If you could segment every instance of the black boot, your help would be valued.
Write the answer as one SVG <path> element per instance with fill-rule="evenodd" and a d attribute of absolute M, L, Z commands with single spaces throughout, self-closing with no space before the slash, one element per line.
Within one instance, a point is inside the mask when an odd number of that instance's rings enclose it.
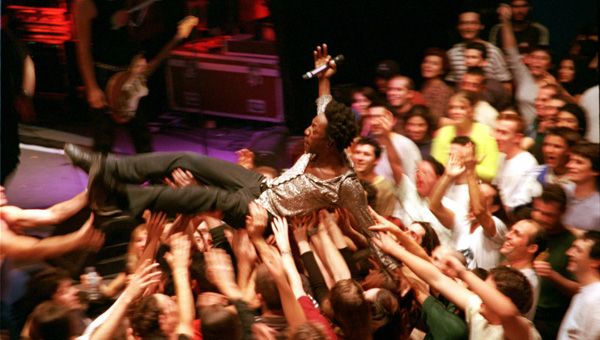
<path fill-rule="evenodd" d="M 76 145 L 71 143 L 65 143 L 64 148 L 64 152 L 69 158 L 74 165 L 80 168 L 86 172 L 89 172 L 95 153 L 87 151 Z"/>
<path fill-rule="evenodd" d="M 90 205 L 90 207 L 95 214 L 101 216 L 114 216 L 124 214 L 118 204 L 119 190 L 120 185 L 111 175 L 106 172 L 105 168 L 106 156 L 99 154 L 95 154 L 92 159 L 91 165 L 89 169 L 88 186 L 88 194 Z"/>

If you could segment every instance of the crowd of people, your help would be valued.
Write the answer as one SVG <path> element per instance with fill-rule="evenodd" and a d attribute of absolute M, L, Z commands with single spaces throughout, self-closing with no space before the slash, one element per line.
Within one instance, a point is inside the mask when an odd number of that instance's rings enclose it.
<path fill-rule="evenodd" d="M 101 231 L 93 228 L 94 218 L 116 219 L 131 215 L 145 221 L 132 232 L 122 272 L 99 288 L 100 300 L 112 302 L 103 310 L 90 312 L 90 296 L 83 299 L 65 269 L 50 267 L 33 274 L 22 301 L 5 309 L 13 338 L 54 339 L 600 339 L 600 162 L 597 79 L 585 79 L 588 72 L 597 75 L 597 55 L 585 55 L 576 43 L 552 75 L 548 30 L 529 18 L 529 1 L 515 0 L 498 8 L 500 23 L 492 28 L 488 42 L 479 37 L 483 28 L 477 11 L 463 11 L 457 23 L 462 41 L 447 51 L 435 47 L 424 51 L 421 89 L 389 60 L 378 65 L 376 87 L 356 87 L 350 108 L 332 97 L 330 80 L 338 69 L 324 44 L 314 50 L 315 66 L 328 65 L 318 77 L 317 114 L 305 131 L 304 152 L 284 173 L 254 162 L 252 150 L 241 150 L 237 164 L 192 153 L 149 153 L 125 157 L 90 152 L 68 143 L 64 153 L 89 175 L 88 189 L 71 199 L 44 210 L 30 210 L 9 206 L 2 187 L 0 253 L 3 259 L 47 259 L 78 249 L 98 249 L 104 241 Z M 20 233 L 28 227 L 59 223 L 87 206 L 94 212 L 79 231 L 40 240 Z M 80 287 L 90 286 L 90 278 L 83 274 Z"/>

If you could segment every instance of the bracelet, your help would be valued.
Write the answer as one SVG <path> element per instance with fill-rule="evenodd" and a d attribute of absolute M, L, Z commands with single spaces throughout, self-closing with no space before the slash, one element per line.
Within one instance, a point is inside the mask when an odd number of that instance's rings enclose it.
<path fill-rule="evenodd" d="M 292 254 L 291 250 L 280 250 L 280 254 L 283 255 L 290 255 Z"/>

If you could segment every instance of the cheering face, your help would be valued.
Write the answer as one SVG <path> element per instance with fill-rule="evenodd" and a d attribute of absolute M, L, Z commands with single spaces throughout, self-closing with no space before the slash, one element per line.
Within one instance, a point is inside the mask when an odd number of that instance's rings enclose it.
<path fill-rule="evenodd" d="M 374 146 L 367 144 L 359 144 L 355 146 L 351 156 L 354 166 L 355 171 L 360 174 L 367 174 L 372 172 L 377 163 L 377 158 L 376 160 L 375 155 Z"/>
<path fill-rule="evenodd" d="M 568 156 L 568 146 L 566 141 L 562 137 L 554 135 L 547 135 L 544 139 L 542 147 L 542 152 L 545 164 L 549 166 L 552 170 L 565 164 Z"/>
<path fill-rule="evenodd" d="M 418 193 L 420 197 L 424 198 L 429 196 L 433 187 L 439 178 L 435 172 L 434 168 L 429 162 L 425 161 L 420 161 L 417 166 L 416 179 L 416 188 Z"/>
<path fill-rule="evenodd" d="M 600 260 L 594 259 L 590 257 L 590 252 L 593 246 L 594 242 L 593 240 L 576 239 L 566 253 L 568 259 L 567 270 L 575 274 L 583 274 L 587 272 L 592 268 L 596 268 L 593 270 L 597 270 L 600 264 Z"/>
<path fill-rule="evenodd" d="M 527 17 L 529 12 L 530 8 L 528 1 L 522 0 L 515 0 L 511 2 L 512 13 L 512 17 L 514 21 L 519 22 L 525 21 Z"/>
<path fill-rule="evenodd" d="M 427 136 L 428 127 L 428 123 L 423 117 L 419 116 L 413 116 L 406 121 L 405 126 L 405 132 L 406 136 L 412 140 L 413 142 L 418 143 L 424 141 Z"/>
<path fill-rule="evenodd" d="M 580 155 L 576 154 L 570 154 L 568 163 L 566 165 L 568 172 L 567 174 L 569 179 L 575 183 L 580 183 L 585 182 L 595 177 L 599 176 L 599 172 L 593 170 L 591 160 Z"/>
<path fill-rule="evenodd" d="M 364 95 L 361 93 L 357 92 L 353 94 L 352 109 L 359 113 L 362 116 L 366 114 L 368 110 L 368 107 L 371 105 L 371 101 Z"/>
<path fill-rule="evenodd" d="M 556 126 L 559 127 L 565 127 L 574 131 L 579 131 L 579 122 L 576 116 L 570 112 L 566 111 L 559 111 L 556 117 Z"/>
<path fill-rule="evenodd" d="M 449 102 L 448 114 L 449 118 L 456 122 L 458 125 L 466 120 L 473 120 L 473 108 L 466 100 L 456 97 L 452 97 Z"/>
<path fill-rule="evenodd" d="M 536 226 L 527 220 L 521 220 L 512 226 L 510 230 L 506 235 L 505 241 L 500 249 L 500 253 L 505 256 L 509 260 L 515 260 L 523 258 L 526 254 L 527 249 L 530 247 L 530 239 L 536 231 Z"/>
<path fill-rule="evenodd" d="M 485 59 L 484 59 L 481 51 L 476 49 L 465 49 L 464 53 L 465 61 L 465 66 L 470 67 L 483 67 L 485 63 Z"/>
<path fill-rule="evenodd" d="M 443 61 L 441 57 L 433 55 L 427 55 L 423 60 L 421 67 L 421 74 L 424 79 L 429 79 L 436 78 L 441 76 L 443 72 Z"/>
<path fill-rule="evenodd" d="M 559 66 L 558 73 L 558 81 L 562 83 L 568 83 L 574 80 L 575 74 L 575 68 L 574 61 L 570 59 L 566 59 L 561 61 Z"/>
<path fill-rule="evenodd" d="M 544 76 L 549 69 L 551 65 L 551 56 L 545 51 L 541 50 L 536 50 L 526 56 L 528 57 L 524 61 L 527 65 L 533 77 L 540 77 Z"/>
<path fill-rule="evenodd" d="M 461 36 L 464 40 L 471 40 L 476 39 L 483 28 L 483 25 L 481 25 L 480 18 L 479 14 L 474 12 L 468 12 L 460 14 L 459 18 L 458 27 L 458 31 Z"/>
<path fill-rule="evenodd" d="M 512 149 L 516 145 L 518 145 L 519 141 L 519 135 L 516 131 L 517 127 L 517 123 L 512 121 L 506 120 L 497 120 L 494 132 L 494 138 L 496 139 L 498 146 L 500 152 L 506 153 Z"/>
<path fill-rule="evenodd" d="M 387 99 L 391 106 L 395 107 L 399 107 L 405 105 L 410 99 L 410 90 L 408 85 L 404 79 L 400 78 L 393 78 L 388 81 L 386 93 Z"/>

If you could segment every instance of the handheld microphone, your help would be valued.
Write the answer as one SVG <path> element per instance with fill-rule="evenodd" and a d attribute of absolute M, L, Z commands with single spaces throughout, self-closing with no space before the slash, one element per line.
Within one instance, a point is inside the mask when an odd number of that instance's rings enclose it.
<path fill-rule="evenodd" d="M 306 80 L 310 79 L 323 72 L 329 68 L 329 62 L 327 63 L 322 65 L 310 71 L 309 71 L 302 75 L 302 78 Z M 332 59 L 338 65 L 343 62 L 345 58 L 344 57 L 343 55 L 338 55 Z"/>

